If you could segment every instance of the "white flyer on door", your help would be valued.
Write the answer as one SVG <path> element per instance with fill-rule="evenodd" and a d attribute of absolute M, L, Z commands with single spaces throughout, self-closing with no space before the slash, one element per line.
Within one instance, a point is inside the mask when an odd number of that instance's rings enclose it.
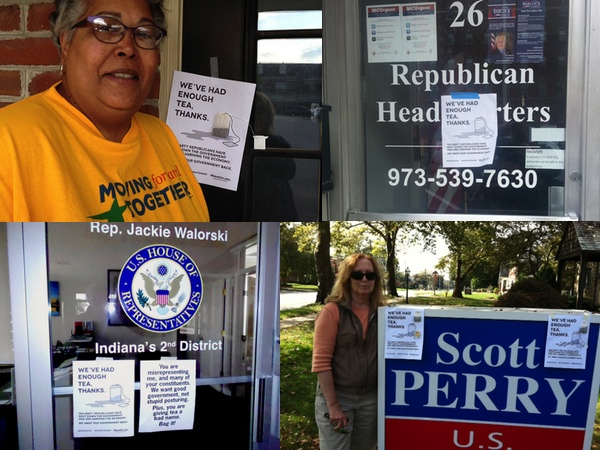
<path fill-rule="evenodd" d="M 96 360 L 94 361 L 73 361 L 73 427 L 74 437 L 125 437 L 134 435 L 134 360 Z"/>
<path fill-rule="evenodd" d="M 443 168 L 480 167 L 493 163 L 498 132 L 497 115 L 497 101 L 496 94 L 488 94 L 466 93 L 461 92 L 450 95 L 441 96 L 441 108 L 443 163 Z"/>
<path fill-rule="evenodd" d="M 249 83 L 222 79 L 175 71 L 173 81 L 167 118 L 166 122 L 174 132 L 198 182 L 230 190 L 237 190 L 242 161 L 256 85 Z"/>
<path fill-rule="evenodd" d="M 140 374 L 140 409 L 139 432 L 150 432 L 193 429 L 194 423 L 196 384 L 196 360 L 162 360 L 160 361 L 141 361 Z"/>
<path fill-rule="evenodd" d="M 367 6 L 366 14 L 368 63 L 437 61 L 437 42 L 436 3 L 432 2 L 425 3 L 414 3 L 371 5 Z"/>

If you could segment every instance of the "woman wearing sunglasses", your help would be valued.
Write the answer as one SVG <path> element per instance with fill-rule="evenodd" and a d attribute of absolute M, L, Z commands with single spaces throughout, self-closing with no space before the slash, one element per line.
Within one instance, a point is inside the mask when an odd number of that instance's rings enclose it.
<path fill-rule="evenodd" d="M 4 167 L 0 174 L 0 220 L 5 221 L 208 221 L 209 217 L 203 193 L 190 168 L 172 131 L 160 119 L 138 112 L 152 89 L 160 61 L 159 45 L 166 34 L 162 0 L 56 0 L 56 10 L 51 16 L 53 38 L 59 52 L 62 80 L 48 90 L 0 110 L 0 143 Z"/>
<path fill-rule="evenodd" d="M 316 422 L 319 429 L 320 449 L 325 450 L 373 450 L 377 443 L 377 308 L 385 305 L 383 290 L 383 273 L 378 263 L 370 255 L 355 254 L 346 258 L 340 265 L 336 281 L 331 294 L 326 300 L 326 304 L 317 317 L 315 324 L 312 371 L 317 373 L 318 380 L 315 407 Z"/>

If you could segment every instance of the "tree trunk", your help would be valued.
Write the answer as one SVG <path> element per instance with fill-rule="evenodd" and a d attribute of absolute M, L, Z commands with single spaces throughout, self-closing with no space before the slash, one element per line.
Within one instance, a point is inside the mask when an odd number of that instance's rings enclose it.
<path fill-rule="evenodd" d="M 334 281 L 334 277 L 330 260 L 330 243 L 331 239 L 329 222 L 318 222 L 318 228 L 317 241 L 315 258 L 316 262 L 316 269 L 318 281 L 318 289 L 316 303 L 323 304 L 326 298 L 331 292 Z"/>
<path fill-rule="evenodd" d="M 461 272 L 462 270 L 462 262 L 459 258 L 456 264 L 456 272 L 455 285 L 453 291 L 452 297 L 457 298 L 463 298 L 462 292 L 463 284 L 463 277 Z"/>
<path fill-rule="evenodd" d="M 386 267 L 388 275 L 388 294 L 394 297 L 398 297 L 396 285 L 396 275 L 395 277 L 396 269 L 395 244 L 397 232 L 386 236 L 386 246 L 387 254 Z"/>
<path fill-rule="evenodd" d="M 388 291 L 389 295 L 394 297 L 398 297 L 398 294 L 396 285 L 395 266 L 396 266 L 395 262 L 395 258 L 392 253 L 392 256 L 388 256 L 386 263 L 386 267 L 388 274 Z"/>
<path fill-rule="evenodd" d="M 463 298 L 462 291 L 462 286 L 457 282 L 456 281 L 453 292 L 452 297 L 457 298 Z"/>

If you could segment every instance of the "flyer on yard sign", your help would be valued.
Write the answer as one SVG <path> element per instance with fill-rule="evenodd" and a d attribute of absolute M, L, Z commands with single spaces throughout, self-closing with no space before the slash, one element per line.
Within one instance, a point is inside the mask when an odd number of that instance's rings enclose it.
<path fill-rule="evenodd" d="M 230 190 L 237 190 L 239 177 L 256 85 L 248 83 L 209 77 L 176 71 L 174 75 L 167 117 L 167 123 L 175 134 L 198 182 Z"/>
<path fill-rule="evenodd" d="M 414 359 L 418 360 L 422 358 L 424 335 L 424 309 L 402 308 L 391 308 L 386 311 L 385 358 L 404 359 Z"/>
<path fill-rule="evenodd" d="M 73 361 L 73 427 L 74 437 L 125 437 L 134 435 L 134 360 L 96 360 L 94 361 Z"/>
<path fill-rule="evenodd" d="M 545 367 L 551 367 L 569 369 L 585 369 L 590 321 L 589 315 L 569 315 L 551 314 L 548 319 L 547 340 L 545 354 Z"/>

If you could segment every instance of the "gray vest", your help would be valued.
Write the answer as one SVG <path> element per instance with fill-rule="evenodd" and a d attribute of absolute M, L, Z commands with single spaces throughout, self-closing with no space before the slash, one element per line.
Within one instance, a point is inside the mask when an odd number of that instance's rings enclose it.
<path fill-rule="evenodd" d="M 339 328 L 332 361 L 332 370 L 335 387 L 347 392 L 362 394 L 377 389 L 377 339 L 377 310 L 370 314 L 366 339 L 363 339 L 363 332 L 362 325 L 358 317 L 352 312 L 348 302 L 340 302 L 338 306 L 340 315 Z"/>

